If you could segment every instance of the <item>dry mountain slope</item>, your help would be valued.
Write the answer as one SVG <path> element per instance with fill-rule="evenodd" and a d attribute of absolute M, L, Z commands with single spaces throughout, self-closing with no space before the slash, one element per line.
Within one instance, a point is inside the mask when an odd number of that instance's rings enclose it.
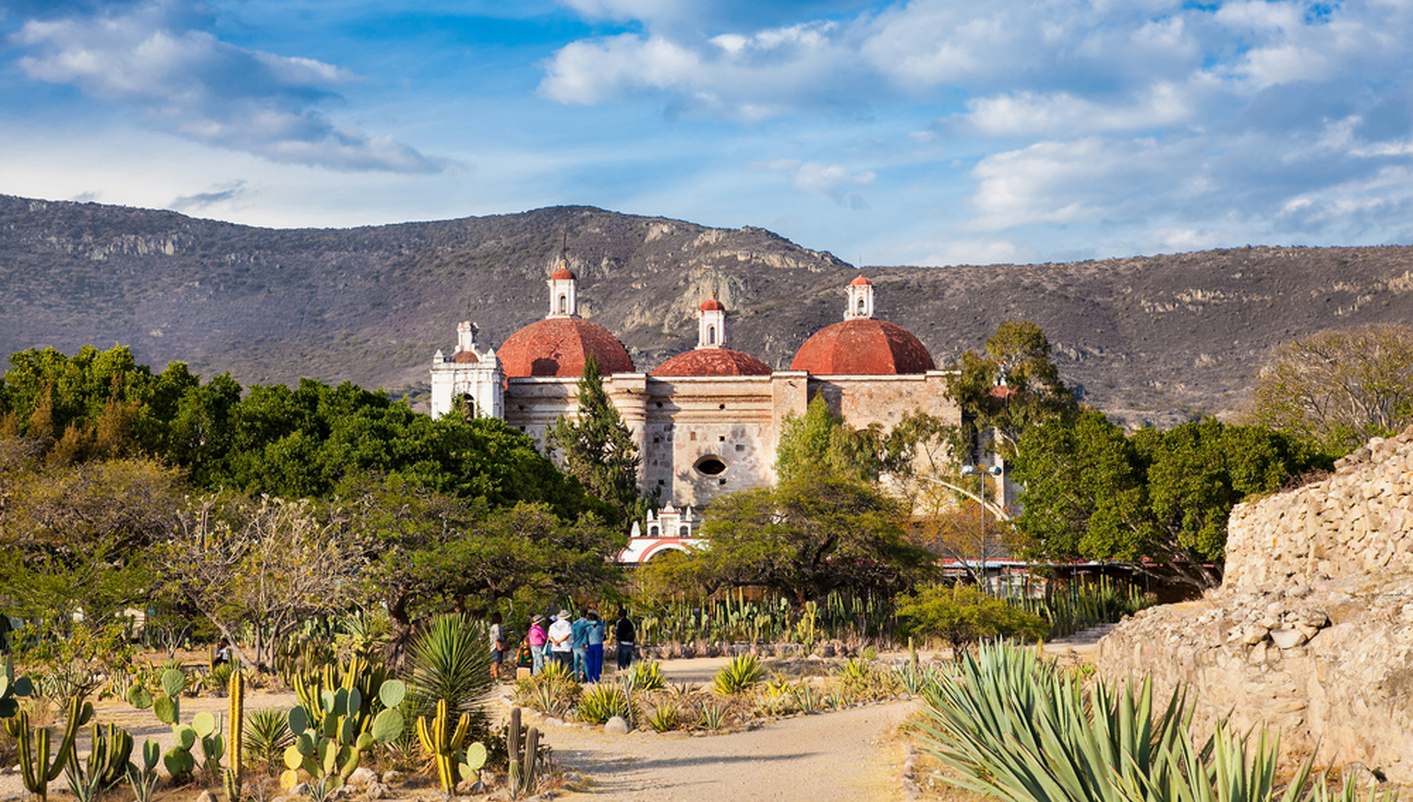
<path fill-rule="evenodd" d="M 809 333 L 839 318 L 851 266 L 760 229 L 714 229 L 676 220 L 631 216 L 582 207 L 557 207 L 510 215 L 339 230 L 265 229 L 190 218 L 176 213 L 0 196 L 0 352 L 52 345 L 69 353 L 86 343 L 131 345 L 142 362 L 186 361 L 203 376 L 228 371 L 243 382 L 289 382 L 302 376 L 403 390 L 425 383 L 430 354 L 452 343 L 456 321 L 473 319 L 492 346 L 546 311 L 544 280 L 564 240 L 581 285 L 582 312 L 619 335 L 644 371 L 695 343 L 694 307 L 713 290 L 732 311 L 732 345 L 783 368 Z M 1092 403 L 1131 422 L 1171 423 L 1202 412 L 1229 414 L 1243 402 L 1261 357 L 1270 346 L 1299 334 L 1373 321 L 1406 321 L 1413 310 L 1413 248 L 1386 247 L 1326 249 L 1257 248 L 1055 265 L 865 269 L 879 287 L 879 315 L 915 331 L 941 364 L 976 346 L 1005 319 L 1035 319 L 1055 343 L 1062 373 Z"/>

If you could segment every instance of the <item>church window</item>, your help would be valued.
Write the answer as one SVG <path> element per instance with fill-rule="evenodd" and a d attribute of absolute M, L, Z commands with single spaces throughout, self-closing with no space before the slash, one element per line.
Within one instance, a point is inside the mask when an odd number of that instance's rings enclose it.
<path fill-rule="evenodd" d="M 658 444 L 660 442 L 660 438 L 654 436 L 653 441 L 654 444 Z"/>
<path fill-rule="evenodd" d="M 723 436 L 719 436 L 719 442 L 725 442 L 727 437 Z"/>
<path fill-rule="evenodd" d="M 745 444 L 735 444 L 735 451 L 740 452 L 745 450 Z"/>
<path fill-rule="evenodd" d="M 655 525 L 649 527 L 648 533 L 650 537 L 657 537 L 659 533 L 659 528 Z"/>
<path fill-rule="evenodd" d="M 866 303 L 864 298 L 860 298 L 858 302 L 858 314 L 863 315 L 866 309 Z"/>
<path fill-rule="evenodd" d="M 719 405 L 719 410 L 723 410 L 727 407 L 726 406 L 724 403 L 720 404 Z"/>
<path fill-rule="evenodd" d="M 727 481 L 726 479 L 719 479 L 718 481 L 719 485 L 726 485 Z"/>
<path fill-rule="evenodd" d="M 697 432 L 694 431 L 690 433 L 689 439 L 694 442 L 697 438 Z"/>
<path fill-rule="evenodd" d="M 715 327 L 708 327 L 707 333 L 708 335 L 707 340 L 710 345 L 716 345 L 716 332 Z"/>
<path fill-rule="evenodd" d="M 679 528 L 679 537 L 690 537 L 690 530 L 688 526 L 684 525 Z"/>
<path fill-rule="evenodd" d="M 567 314 L 567 296 L 561 295 L 559 298 L 559 314 Z"/>
<path fill-rule="evenodd" d="M 720 458 L 714 455 L 707 455 L 698 461 L 695 466 L 696 470 L 703 474 L 710 476 L 714 476 L 720 474 L 726 470 L 727 466 Z"/>

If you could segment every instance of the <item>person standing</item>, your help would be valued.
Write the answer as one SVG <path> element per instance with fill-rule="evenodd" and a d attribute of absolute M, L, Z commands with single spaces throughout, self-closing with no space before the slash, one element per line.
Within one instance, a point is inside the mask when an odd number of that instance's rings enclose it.
<path fill-rule="evenodd" d="M 573 669 L 578 682 L 587 682 L 587 653 L 589 622 L 586 609 L 580 608 L 579 617 L 571 624 Z"/>
<path fill-rule="evenodd" d="M 531 625 L 527 634 L 527 642 L 532 656 L 532 675 L 538 675 L 543 671 L 544 665 L 545 648 L 548 641 L 548 635 L 545 625 L 545 616 L 537 613 L 532 619 Z"/>
<path fill-rule="evenodd" d="M 500 678 L 499 673 L 505 654 L 507 646 L 502 625 L 502 617 L 499 611 L 491 614 L 490 620 L 489 639 L 491 654 L 490 674 L 493 682 L 498 682 Z"/>
<path fill-rule="evenodd" d="M 630 667 L 633 659 L 636 635 L 634 625 L 628 617 L 626 609 L 619 607 L 614 632 L 614 638 L 617 645 L 617 667 L 619 671 L 625 671 Z"/>
<path fill-rule="evenodd" d="M 562 608 L 548 630 L 548 634 L 552 655 L 556 663 L 567 669 L 571 667 L 571 649 L 572 629 L 569 619 L 569 611 Z"/>
<path fill-rule="evenodd" d="M 599 682 L 603 666 L 605 625 L 597 612 L 590 610 L 587 616 L 589 624 L 587 635 L 587 673 L 589 682 Z"/>

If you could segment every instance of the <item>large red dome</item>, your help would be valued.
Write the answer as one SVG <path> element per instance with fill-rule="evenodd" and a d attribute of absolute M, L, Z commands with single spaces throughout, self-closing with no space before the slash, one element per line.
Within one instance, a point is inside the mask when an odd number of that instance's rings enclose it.
<path fill-rule="evenodd" d="M 859 318 L 833 324 L 814 334 L 799 349 L 791 365 L 791 370 L 804 370 L 817 375 L 871 375 L 916 374 L 935 369 L 935 363 L 926 348 L 915 336 L 901 327 L 891 323 L 868 318 Z"/>
<path fill-rule="evenodd" d="M 700 348 L 676 356 L 666 361 L 651 373 L 655 376 L 669 377 L 769 375 L 772 371 L 768 365 L 755 357 L 742 352 L 723 348 Z"/>
<path fill-rule="evenodd" d="M 596 356 L 603 375 L 634 372 L 633 362 L 624 347 L 604 326 L 578 318 L 549 318 L 526 326 L 510 336 L 496 353 L 507 378 L 536 377 L 576 377 L 581 376 L 585 355 L 591 353 Z"/>

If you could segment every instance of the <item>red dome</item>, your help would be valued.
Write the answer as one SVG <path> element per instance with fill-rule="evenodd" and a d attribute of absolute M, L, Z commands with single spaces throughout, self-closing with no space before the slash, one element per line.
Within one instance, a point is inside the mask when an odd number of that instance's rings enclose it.
<path fill-rule="evenodd" d="M 799 349 L 791 365 L 791 370 L 805 370 L 817 375 L 869 375 L 918 374 L 935 368 L 934 361 L 925 347 L 916 337 L 901 327 L 888 322 L 863 318 L 833 324 L 814 334 Z"/>
<path fill-rule="evenodd" d="M 454 354 L 451 362 L 464 364 L 467 363 L 480 363 L 479 357 L 472 350 L 462 350 Z"/>
<path fill-rule="evenodd" d="M 871 286 L 872 282 L 862 275 L 860 275 L 850 282 L 852 286 Z"/>
<path fill-rule="evenodd" d="M 651 373 L 655 376 L 669 377 L 770 375 L 772 371 L 769 366 L 757 358 L 742 352 L 721 348 L 701 348 L 678 355 L 666 361 Z"/>
<path fill-rule="evenodd" d="M 719 302 L 716 298 L 710 298 L 702 303 L 699 307 L 699 311 L 726 311 L 724 305 Z"/>
<path fill-rule="evenodd" d="M 510 336 L 496 353 L 507 378 L 532 377 L 577 377 L 581 375 L 585 354 L 595 354 L 604 375 L 634 372 L 634 366 L 624 346 L 606 329 L 598 324 L 578 318 L 550 318 L 528 325 Z"/>
<path fill-rule="evenodd" d="M 551 280 L 577 280 L 577 276 L 567 268 L 561 267 L 550 276 Z"/>

